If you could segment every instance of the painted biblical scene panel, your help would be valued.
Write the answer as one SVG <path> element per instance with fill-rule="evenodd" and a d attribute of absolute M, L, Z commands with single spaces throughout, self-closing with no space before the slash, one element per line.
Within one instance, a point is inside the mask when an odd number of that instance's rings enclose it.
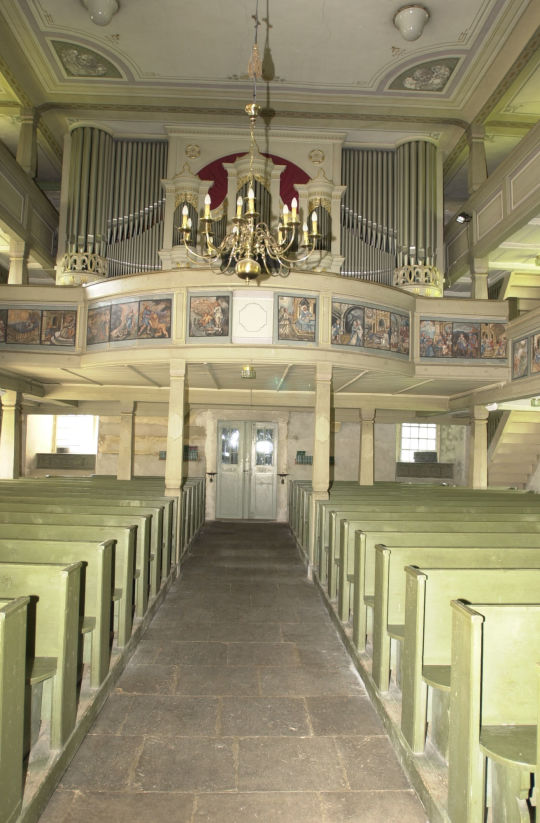
<path fill-rule="evenodd" d="M 531 364 L 531 373 L 540 373 L 540 333 L 533 334 L 532 341 Z"/>
<path fill-rule="evenodd" d="M 420 321 L 420 356 L 434 358 L 447 358 L 452 356 L 452 323 L 446 321 L 426 319 Z"/>
<path fill-rule="evenodd" d="M 171 338 L 171 313 L 172 303 L 171 299 L 164 299 L 160 300 L 145 300 L 139 302 L 138 332 L 137 337 L 141 339 Z"/>
<path fill-rule="evenodd" d="M 364 345 L 368 348 L 390 350 L 390 311 L 365 307 L 365 314 Z"/>
<path fill-rule="evenodd" d="M 7 343 L 28 344 L 40 344 L 41 317 L 41 310 L 15 309 L 7 309 Z"/>
<path fill-rule="evenodd" d="M 139 306 L 138 302 L 133 302 L 113 304 L 111 308 L 110 339 L 111 342 L 133 339 L 137 338 L 138 328 L 138 320 Z"/>
<path fill-rule="evenodd" d="M 453 322 L 452 349 L 452 357 L 471 359 L 480 357 L 480 325 L 473 323 L 457 323 Z"/>
<path fill-rule="evenodd" d="M 516 379 L 527 376 L 528 372 L 528 338 L 527 337 L 513 341 L 512 350 L 512 379 Z"/>
<path fill-rule="evenodd" d="M 481 323 L 481 341 L 480 354 L 481 358 L 490 359 L 505 359 L 507 355 L 507 342 L 506 325 L 501 323 L 496 323 Z"/>
<path fill-rule="evenodd" d="M 303 296 L 278 295 L 278 340 L 302 342 L 315 342 L 316 336 L 317 299 Z"/>
<path fill-rule="evenodd" d="M 42 315 L 41 342 L 43 345 L 60 346 L 75 346 L 77 315 L 76 310 L 43 310 Z"/>
<path fill-rule="evenodd" d="M 7 327 L 7 309 L 0 309 L 0 343 L 6 343 Z"/>
<path fill-rule="evenodd" d="M 105 343 L 109 341 L 111 306 L 107 306 L 89 308 L 88 312 L 87 333 L 87 345 Z"/>
<path fill-rule="evenodd" d="M 189 337 L 202 338 L 228 337 L 230 333 L 230 295 L 190 295 L 189 302 L 188 333 Z"/>
<path fill-rule="evenodd" d="M 332 344 L 352 346 L 359 347 L 363 346 L 364 330 L 364 307 L 360 305 L 334 300 L 332 302 L 332 319 L 331 340 Z"/>
<path fill-rule="evenodd" d="M 409 316 L 391 312 L 390 321 L 390 345 L 391 351 L 408 355 L 410 348 L 410 325 Z"/>

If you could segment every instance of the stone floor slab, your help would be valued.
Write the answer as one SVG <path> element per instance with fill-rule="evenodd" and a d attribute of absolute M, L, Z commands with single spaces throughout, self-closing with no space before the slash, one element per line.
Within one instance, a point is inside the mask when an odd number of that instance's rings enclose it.
<path fill-rule="evenodd" d="M 244 793 L 240 792 L 233 794 L 216 794 L 198 795 L 196 801 L 196 810 L 193 817 L 193 823 L 253 823 L 322 823 L 321 800 L 316 792 L 284 792 L 276 793 L 264 792 Z"/>
<path fill-rule="evenodd" d="M 423 808 L 412 790 L 382 791 L 372 791 L 322 794 L 321 798 L 324 823 L 429 823 Z"/>
<path fill-rule="evenodd" d="M 305 791 L 336 790 L 348 788 L 346 777 L 333 738 L 248 738 L 239 741 L 238 770 L 238 787 L 240 791 Z"/>
<path fill-rule="evenodd" d="M 369 699 L 363 696 L 326 696 L 324 697 L 307 697 L 306 702 L 314 734 L 325 736 L 343 735 L 348 736 L 355 735 L 364 736 L 385 734 L 383 726 Z"/>
<path fill-rule="evenodd" d="M 305 736 L 311 733 L 309 721 L 304 699 L 298 698 L 226 697 L 222 699 L 221 718 L 221 734 L 243 737 L 252 736 Z"/>
<path fill-rule="evenodd" d="M 137 766 L 133 783 L 133 788 L 138 791 L 187 792 L 219 792 L 237 790 L 234 745 L 232 741 L 223 739 L 187 738 L 164 739 L 146 739 Z"/>

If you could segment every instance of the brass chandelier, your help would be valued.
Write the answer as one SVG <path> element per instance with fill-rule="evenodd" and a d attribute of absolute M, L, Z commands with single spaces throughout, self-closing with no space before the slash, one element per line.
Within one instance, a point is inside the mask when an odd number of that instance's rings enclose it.
<path fill-rule="evenodd" d="M 245 108 L 250 124 L 249 170 L 248 179 L 249 185 L 247 198 L 238 197 L 232 229 L 218 245 L 214 242 L 210 209 L 210 194 L 205 195 L 204 216 L 200 219 L 201 227 L 200 234 L 201 254 L 197 253 L 191 245 L 193 229 L 187 203 L 182 206 L 182 225 L 178 228 L 180 239 L 187 251 L 190 258 L 200 264 L 226 274 L 235 274 L 247 281 L 256 280 L 260 275 L 288 276 L 292 267 L 305 261 L 315 252 L 317 241 L 321 236 L 318 232 L 317 215 L 314 210 L 311 215 L 310 229 L 305 221 L 300 229 L 297 198 L 292 199 L 290 213 L 287 205 L 283 206 L 277 233 L 273 234 L 267 224 L 258 220 L 260 214 L 256 210 L 254 187 L 254 159 L 258 148 L 255 137 L 255 124 L 261 108 L 256 101 L 256 80 L 262 78 L 262 64 L 258 49 L 257 36 L 259 24 L 257 0 L 254 17 L 255 33 L 251 56 L 248 66 L 248 74 L 253 82 L 253 100 Z"/>

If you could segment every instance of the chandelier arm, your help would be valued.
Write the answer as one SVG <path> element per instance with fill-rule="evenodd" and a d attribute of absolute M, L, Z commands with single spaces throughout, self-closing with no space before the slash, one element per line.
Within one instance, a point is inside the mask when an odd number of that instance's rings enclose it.
<path fill-rule="evenodd" d="M 187 242 L 184 237 L 183 244 L 184 246 L 189 255 L 190 255 L 197 260 L 207 263 L 215 258 L 211 255 L 206 255 L 200 254 L 193 250 L 193 248 L 187 244 Z"/>
<path fill-rule="evenodd" d="M 279 254 L 277 259 L 281 261 L 282 260 L 289 265 L 294 266 L 295 264 L 304 262 L 312 255 L 315 250 L 315 245 L 317 238 L 314 238 L 312 242 L 312 247 L 306 252 L 302 256 L 293 258 L 288 257 L 284 254 Z"/>

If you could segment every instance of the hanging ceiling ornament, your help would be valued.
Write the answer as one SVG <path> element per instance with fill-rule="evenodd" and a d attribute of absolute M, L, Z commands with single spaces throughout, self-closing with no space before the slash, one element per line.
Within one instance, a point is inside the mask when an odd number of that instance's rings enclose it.
<path fill-rule="evenodd" d="M 210 210 L 210 195 L 205 196 L 204 216 L 200 220 L 201 225 L 200 236 L 201 254 L 197 253 L 192 246 L 192 224 L 187 203 L 182 204 L 182 224 L 179 229 L 180 238 L 192 260 L 226 274 L 235 274 L 245 280 L 254 280 L 261 276 L 287 276 L 293 266 L 305 262 L 316 250 L 317 241 L 321 236 L 318 232 L 317 215 L 314 210 L 311 215 L 310 229 L 305 221 L 300 229 L 297 198 L 292 198 L 290 214 L 287 204 L 283 208 L 277 234 L 272 233 L 267 224 L 258 220 L 260 214 L 256 211 L 254 163 L 255 157 L 259 152 L 255 137 L 255 124 L 261 109 L 256 100 L 256 83 L 262 76 L 262 63 L 257 43 L 259 22 L 257 0 L 254 18 L 254 41 L 248 67 L 248 74 L 253 82 L 253 101 L 245 107 L 250 124 L 249 170 L 248 177 L 249 185 L 247 198 L 238 197 L 236 212 L 232 229 L 218 245 L 214 243 Z"/>

